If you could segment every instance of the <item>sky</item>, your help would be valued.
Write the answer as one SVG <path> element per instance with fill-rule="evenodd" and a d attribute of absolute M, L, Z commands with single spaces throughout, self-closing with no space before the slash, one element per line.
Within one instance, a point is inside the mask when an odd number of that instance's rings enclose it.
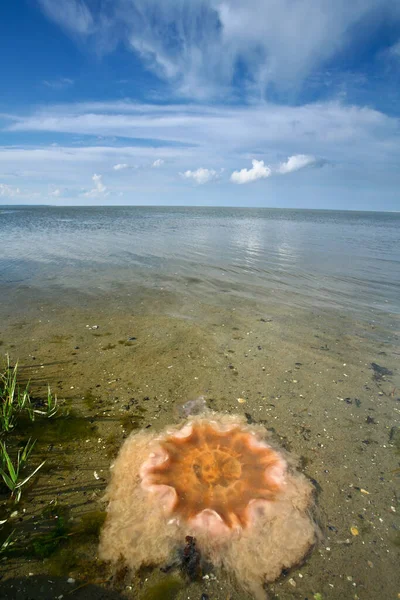
<path fill-rule="evenodd" d="M 0 3 L 0 74 L 0 204 L 107 205 L 182 205 L 253 206 L 400 211 L 400 4 L 399 0 L 204 0 L 15 0 Z"/>

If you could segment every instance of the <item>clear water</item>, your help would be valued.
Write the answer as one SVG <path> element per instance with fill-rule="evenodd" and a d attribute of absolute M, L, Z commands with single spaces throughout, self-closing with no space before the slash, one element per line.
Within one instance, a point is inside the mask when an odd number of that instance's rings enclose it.
<path fill-rule="evenodd" d="M 266 299 L 310 308 L 325 306 L 376 318 L 400 313 L 400 214 L 356 212 L 276 209 L 199 208 L 163 207 L 0 207 L 0 292 L 5 302 L 19 286 L 58 289 L 62 291 L 78 289 L 99 294 L 115 289 L 133 289 L 136 284 L 152 287 L 165 286 L 176 291 L 183 290 L 207 301 L 217 302 L 221 292 L 259 300 Z"/>

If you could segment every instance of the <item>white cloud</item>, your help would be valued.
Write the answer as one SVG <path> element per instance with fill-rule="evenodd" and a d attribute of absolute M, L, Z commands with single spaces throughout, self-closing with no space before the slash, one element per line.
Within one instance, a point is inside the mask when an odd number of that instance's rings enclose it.
<path fill-rule="evenodd" d="M 266 147 L 276 156 L 268 156 L 268 162 L 274 162 L 277 154 L 287 154 L 288 145 L 294 154 L 321 155 L 331 159 L 330 153 L 339 159 L 347 153 L 351 156 L 376 153 L 384 159 L 384 154 L 399 151 L 398 120 L 371 108 L 350 106 L 337 102 L 316 103 L 300 106 L 280 106 L 268 103 L 242 107 L 187 105 L 174 105 L 166 106 L 116 102 L 48 106 L 38 109 L 30 115 L 1 115 L 9 124 L 5 129 L 9 131 L 45 131 L 108 136 L 120 136 L 137 139 L 156 140 L 171 147 L 167 151 L 182 154 L 184 145 L 189 153 L 188 146 L 207 149 L 214 157 L 222 152 L 230 154 L 241 152 L 256 158 L 253 148 L 260 148 L 260 154 L 264 159 Z M 158 148 L 157 153 L 162 159 L 166 155 L 166 148 Z M 382 145 L 378 153 L 371 146 L 375 144 Z M 125 159 L 122 149 L 116 159 Z M 176 143 L 182 144 L 182 148 L 177 148 Z M 146 153 L 143 147 L 141 153 Z"/>
<path fill-rule="evenodd" d="M 287 174 L 318 163 L 317 159 L 313 156 L 300 154 L 291 156 L 284 162 L 280 163 L 278 167 L 275 168 L 264 164 L 264 160 L 252 160 L 252 169 L 247 169 L 245 168 L 239 171 L 234 171 L 231 175 L 230 181 L 237 184 L 249 183 L 260 179 L 264 179 L 276 174 Z"/>
<path fill-rule="evenodd" d="M 247 82 L 241 82 L 242 91 L 263 94 L 268 85 L 295 89 L 314 71 L 318 70 L 325 62 L 344 50 L 351 52 L 353 44 L 360 43 L 353 31 L 357 24 L 368 28 L 372 35 L 379 27 L 383 16 L 394 23 L 400 16 L 399 3 L 394 0 L 335 0 L 335 2 L 310 0 L 246 0 L 161 0 L 116 0 L 96 3 L 96 10 L 91 11 L 89 0 L 38 0 L 47 16 L 71 33 L 93 43 L 98 53 L 109 52 L 121 41 L 136 54 L 140 55 L 145 64 L 160 77 L 174 84 L 174 89 L 185 95 L 200 97 L 227 93 L 237 73 L 236 66 L 240 63 L 248 76 Z"/>
<path fill-rule="evenodd" d="M 300 154 L 291 156 L 286 161 L 281 163 L 277 169 L 277 172 L 281 174 L 286 174 L 303 168 L 317 163 L 317 159 L 313 156 Z"/>
<path fill-rule="evenodd" d="M 89 191 L 84 193 L 83 195 L 87 197 L 98 197 L 106 195 L 108 195 L 107 189 L 105 185 L 103 184 L 102 179 L 102 175 L 94 174 L 92 178 L 92 179 L 94 183 L 94 187 L 93 189 Z"/>
<path fill-rule="evenodd" d="M 74 84 L 74 80 L 64 77 L 63 77 L 53 80 L 44 80 L 43 83 L 45 86 L 56 90 L 61 90 L 71 86 Z"/>
<path fill-rule="evenodd" d="M 157 168 L 162 166 L 164 164 L 164 160 L 162 159 L 157 159 L 153 162 L 152 166 L 153 168 Z"/>
<path fill-rule="evenodd" d="M 73 33 L 88 35 L 94 31 L 94 23 L 92 15 L 84 0 L 64 0 L 62 3 L 54 0 L 38 0 L 45 14 L 61 26 Z"/>
<path fill-rule="evenodd" d="M 128 164 L 124 163 L 114 164 L 113 169 L 116 171 L 123 170 L 128 168 Z"/>
<path fill-rule="evenodd" d="M 77 138 L 77 142 L 69 146 L 57 145 L 28 146 L 14 145 L 0 146 L 0 181 L 17 185 L 22 181 L 32 189 L 40 189 L 46 198 L 49 185 L 61 189 L 63 202 L 82 201 L 81 190 L 93 196 L 99 192 L 94 185 L 93 194 L 86 184 L 94 173 L 114 173 L 112 190 L 108 189 L 99 198 L 108 193 L 110 199 L 121 191 L 129 198 L 131 184 L 112 170 L 114 165 L 142 165 L 136 172 L 135 188 L 158 197 L 160 190 L 177 185 L 167 167 L 172 164 L 174 173 L 184 173 L 189 169 L 189 176 L 184 175 L 181 183 L 204 178 L 201 173 L 195 176 L 198 164 L 213 177 L 220 176 L 222 167 L 229 175 L 234 171 L 253 171 L 251 160 L 263 161 L 262 166 L 276 174 L 299 167 L 299 156 L 316 157 L 322 157 L 339 168 L 324 171 L 314 170 L 310 175 L 315 181 L 325 178 L 343 177 L 343 166 L 348 180 L 358 181 L 359 173 L 368 173 L 369 178 L 381 182 L 398 181 L 398 164 L 400 160 L 400 120 L 368 107 L 349 106 L 342 102 L 322 102 L 299 106 L 279 106 L 268 102 L 244 106 L 228 106 L 191 104 L 155 105 L 117 101 L 106 103 L 79 103 L 68 105 L 51 105 L 35 108 L 28 114 L 0 114 L 3 131 L 20 131 L 53 132 L 52 141 L 61 141 L 57 134 L 68 133 Z M 85 145 L 85 134 L 103 137 L 97 146 Z M 120 145 L 115 136 L 132 139 L 128 146 Z M 151 168 L 155 160 L 165 160 L 165 168 Z M 241 194 L 239 184 L 231 193 Z M 284 185 L 276 177 L 273 185 Z"/>
<path fill-rule="evenodd" d="M 255 181 L 261 179 L 267 178 L 271 175 L 272 171 L 269 167 L 265 165 L 263 160 L 259 160 L 253 159 L 251 164 L 253 165 L 251 169 L 247 169 L 245 168 L 239 171 L 234 171 L 231 175 L 230 180 L 234 183 L 239 184 L 243 184 Z"/>
<path fill-rule="evenodd" d="M 263 160 L 266 165 L 276 165 L 279 156 L 323 156 L 329 163 L 367 166 L 387 169 L 400 160 L 400 120 L 368 107 L 349 106 L 341 102 L 314 103 L 302 106 L 282 106 L 266 103 L 243 107 L 187 105 L 173 105 L 165 106 L 134 103 L 80 103 L 69 105 L 48 105 L 27 115 L 0 114 L 6 131 L 26 131 L 97 135 L 133 138 L 130 146 L 110 146 L 106 144 L 95 146 L 80 146 L 0 147 L 0 174 L 20 170 L 35 172 L 49 178 L 46 162 L 51 161 L 53 181 L 57 185 L 70 185 L 75 170 L 84 174 L 109 170 L 111 165 L 124 164 L 131 165 L 138 164 L 152 166 L 154 162 L 154 145 L 140 143 L 135 145 L 137 139 L 157 141 L 157 158 L 174 163 L 179 171 L 184 172 L 189 164 L 212 164 L 216 171 L 223 167 L 232 173 L 239 160 Z M 70 173 L 68 182 L 63 181 L 62 172 Z"/>
<path fill-rule="evenodd" d="M 12 186 L 6 184 L 0 183 L 0 197 L 14 197 L 20 195 L 20 190 L 18 187 Z"/>
<path fill-rule="evenodd" d="M 189 170 L 179 174 L 186 179 L 193 180 L 197 184 L 201 185 L 209 182 L 218 178 L 218 174 L 216 170 L 203 168 L 199 168 L 195 171 Z"/>
<path fill-rule="evenodd" d="M 393 45 L 389 48 L 389 54 L 393 57 L 400 59 L 400 39 L 398 42 Z"/>
<path fill-rule="evenodd" d="M 61 190 L 57 188 L 50 192 L 49 191 L 49 196 L 56 197 L 56 198 L 60 197 L 61 193 Z"/>

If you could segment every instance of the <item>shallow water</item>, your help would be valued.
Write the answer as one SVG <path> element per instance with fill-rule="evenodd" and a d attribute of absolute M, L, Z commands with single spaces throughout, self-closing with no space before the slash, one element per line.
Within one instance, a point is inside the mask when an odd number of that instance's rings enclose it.
<path fill-rule="evenodd" d="M 111 290 L 125 292 L 138 284 L 148 287 L 163 286 L 178 292 L 188 293 L 188 286 L 195 297 L 213 302 L 225 303 L 218 294 L 222 292 L 247 299 L 262 299 L 273 297 L 274 301 L 306 308 L 326 306 L 363 317 L 385 319 L 389 313 L 400 313 L 400 214 L 304 210 L 205 208 L 111 207 L 72 208 L 42 207 L 7 209 L 0 207 L 0 237 L 2 248 L 0 259 L 0 285 L 11 294 L 21 286 L 34 286 L 42 289 L 60 287 L 64 293 L 72 289 L 99 294 Z"/>
<path fill-rule="evenodd" d="M 321 597 L 369 600 L 398 597 L 399 491 L 399 425 L 398 320 L 400 309 L 400 214 L 255 209 L 133 208 L 35 208 L 0 209 L 0 351 L 20 360 L 22 377 L 31 380 L 37 397 L 45 396 L 48 382 L 66 409 L 76 411 L 77 416 L 41 432 L 37 425 L 37 460 L 48 459 L 48 466 L 29 491 L 19 525 L 28 537 L 40 511 L 52 502 L 69 511 L 76 524 L 89 512 L 105 510 L 102 498 L 108 480 L 110 463 L 130 430 L 159 430 L 181 419 L 183 402 L 203 395 L 208 408 L 222 413 L 237 414 L 268 429 L 274 443 L 298 459 L 299 469 L 313 481 L 317 494 L 317 519 L 322 541 L 304 564 L 268 588 L 270 597 L 283 600 Z M 34 597 L 57 597 L 71 591 L 67 577 L 101 586 L 81 597 L 100 598 L 104 586 L 125 598 L 151 598 L 169 582 L 158 568 L 138 576 L 128 575 L 122 584 L 107 580 L 104 564 L 95 568 L 97 549 L 92 537 L 86 546 L 72 537 L 58 553 L 48 558 L 0 562 L 2 596 L 22 599 Z M 193 584 L 174 585 L 173 598 L 198 600 L 204 592 L 213 600 L 245 598 L 237 585 L 216 569 L 212 577 Z M 75 563 L 65 560 L 64 552 L 79 558 Z M 373 364 L 392 372 L 383 375 Z M 90 563 L 90 576 L 83 566 Z"/>

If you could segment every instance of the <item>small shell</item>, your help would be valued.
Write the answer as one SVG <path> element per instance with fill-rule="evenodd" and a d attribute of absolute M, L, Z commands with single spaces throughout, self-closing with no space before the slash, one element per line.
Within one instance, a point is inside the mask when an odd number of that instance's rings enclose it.
<path fill-rule="evenodd" d="M 351 533 L 353 536 L 357 536 L 359 535 L 359 531 L 357 527 L 354 526 L 350 528 Z"/>
<path fill-rule="evenodd" d="M 238 398 L 238 403 L 242 404 L 246 403 L 246 400 L 243 398 Z"/>
<path fill-rule="evenodd" d="M 369 495 L 370 493 L 366 490 L 362 488 L 361 487 L 360 491 L 362 494 Z"/>

